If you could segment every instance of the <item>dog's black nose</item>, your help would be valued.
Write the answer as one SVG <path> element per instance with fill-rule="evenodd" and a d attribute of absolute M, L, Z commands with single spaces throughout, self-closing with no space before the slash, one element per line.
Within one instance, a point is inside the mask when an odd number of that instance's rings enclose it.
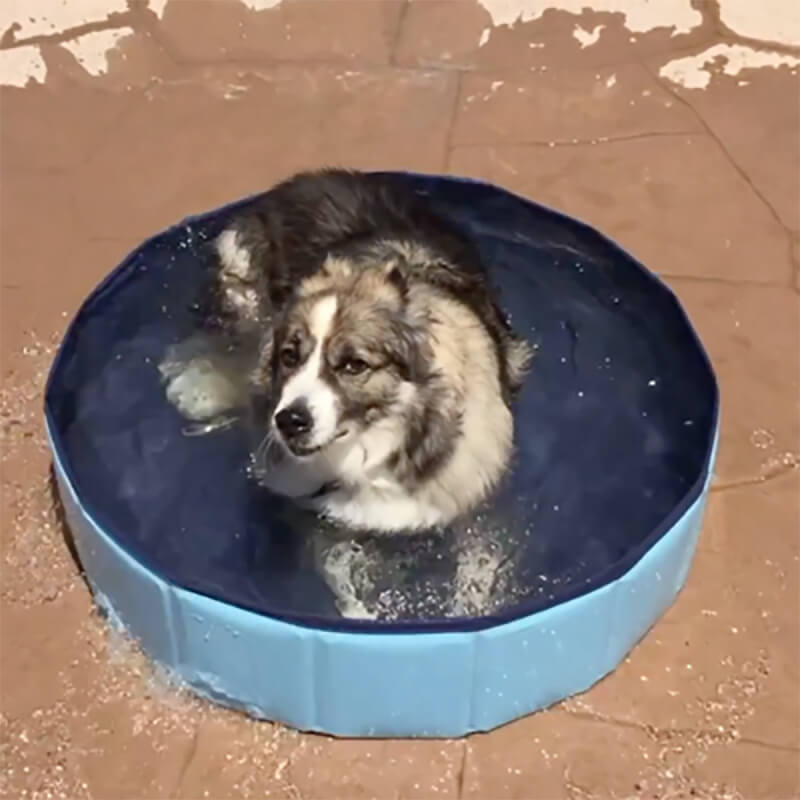
<path fill-rule="evenodd" d="M 278 412 L 275 417 L 275 423 L 279 431 L 285 438 L 290 439 L 308 432 L 312 426 L 312 419 L 310 411 L 306 403 L 302 401 L 295 401 L 295 402 Z"/>

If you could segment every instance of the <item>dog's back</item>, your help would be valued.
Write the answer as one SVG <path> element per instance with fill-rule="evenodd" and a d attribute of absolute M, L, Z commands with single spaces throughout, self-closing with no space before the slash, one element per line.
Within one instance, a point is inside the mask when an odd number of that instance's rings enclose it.
<path fill-rule="evenodd" d="M 460 272 L 478 277 L 483 276 L 479 254 L 470 241 L 445 220 L 436 214 L 396 177 L 332 169 L 300 174 L 281 183 L 260 197 L 251 213 L 236 221 L 240 245 L 251 250 L 262 268 L 268 272 L 271 289 L 278 301 L 304 278 L 316 271 L 328 255 L 351 254 L 374 246 L 378 243 L 411 242 L 429 249 L 440 260 L 459 267 Z"/>

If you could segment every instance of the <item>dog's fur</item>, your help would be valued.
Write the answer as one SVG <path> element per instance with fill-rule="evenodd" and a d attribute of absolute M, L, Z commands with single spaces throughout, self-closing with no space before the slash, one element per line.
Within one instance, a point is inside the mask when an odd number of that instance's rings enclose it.
<path fill-rule="evenodd" d="M 509 462 L 514 434 L 510 403 L 523 382 L 531 354 L 527 342 L 515 335 L 495 302 L 479 254 L 469 239 L 394 178 L 337 170 L 298 175 L 263 195 L 251 210 L 237 218 L 216 238 L 215 315 L 229 339 L 256 341 L 254 362 L 248 374 L 250 393 L 268 396 L 267 433 L 255 456 L 256 473 L 267 488 L 314 507 L 328 517 L 354 527 L 382 531 L 417 530 L 446 523 L 478 504 L 499 481 Z M 210 357 L 189 359 L 173 352 L 162 365 L 168 396 L 187 417 L 201 421 L 230 410 L 240 369 L 219 364 Z M 216 388 L 196 382 L 200 374 L 215 376 Z"/>

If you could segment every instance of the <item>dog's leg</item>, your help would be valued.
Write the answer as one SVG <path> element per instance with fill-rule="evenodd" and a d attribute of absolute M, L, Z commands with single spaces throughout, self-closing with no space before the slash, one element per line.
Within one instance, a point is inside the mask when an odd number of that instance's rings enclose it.
<path fill-rule="evenodd" d="M 263 237 L 249 230 L 247 219 L 237 221 L 218 236 L 215 242 L 215 249 L 219 262 L 218 287 L 222 306 L 237 328 L 248 329 L 264 320 L 266 298 L 263 290 L 264 274 L 264 266 L 261 262 L 266 243 Z"/>
<path fill-rule="evenodd" d="M 219 303 L 226 319 L 226 327 L 233 338 L 249 342 L 250 347 L 255 349 L 255 354 L 248 366 L 247 380 L 253 389 L 262 394 L 266 393 L 270 385 L 273 342 L 272 305 L 268 289 L 268 240 L 260 224 L 246 216 L 237 220 L 216 238 L 215 247 L 219 265 L 217 277 L 217 294 Z"/>
<path fill-rule="evenodd" d="M 167 399 L 187 420 L 203 424 L 211 430 L 221 427 L 227 427 L 236 418 L 236 414 L 247 403 L 247 388 L 239 374 L 240 367 L 239 359 L 228 357 L 218 351 L 220 347 L 208 335 L 198 334 L 169 348 L 159 366 Z"/>
<path fill-rule="evenodd" d="M 212 290 L 216 308 L 212 315 L 222 312 L 220 332 L 201 332 L 168 349 L 159 367 L 166 390 L 167 398 L 187 420 L 199 423 L 186 432 L 204 433 L 232 424 L 246 407 L 255 392 L 264 393 L 268 388 L 271 339 L 267 301 L 262 292 L 263 277 L 256 260 L 263 247 L 247 233 L 247 221 L 237 220 L 218 236 L 214 244 L 217 260 Z"/>
<path fill-rule="evenodd" d="M 336 606 L 342 616 L 349 619 L 377 619 L 377 610 L 369 608 L 364 601 L 364 595 L 371 588 L 369 572 L 371 565 L 370 559 L 361 543 L 351 540 L 328 535 L 321 529 L 313 533 L 309 543 L 316 568 L 335 597 Z"/>
<path fill-rule="evenodd" d="M 457 556 L 457 561 L 448 616 L 479 616 L 493 610 L 493 593 L 502 561 L 502 556 L 498 549 L 493 548 L 486 542 L 476 539 L 462 544 Z"/>

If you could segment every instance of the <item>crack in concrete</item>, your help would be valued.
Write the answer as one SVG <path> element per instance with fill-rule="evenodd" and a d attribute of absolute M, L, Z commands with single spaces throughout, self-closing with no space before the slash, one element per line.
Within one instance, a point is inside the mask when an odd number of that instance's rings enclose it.
<path fill-rule="evenodd" d="M 586 721 L 609 725 L 613 727 L 636 730 L 652 736 L 661 731 L 654 726 L 622 718 L 608 716 L 595 711 L 589 711 L 571 707 L 569 698 L 555 709 L 569 716 Z M 700 730 L 675 728 L 668 731 L 672 733 L 687 732 L 696 733 Z"/>
<path fill-rule="evenodd" d="M 410 8 L 411 0 L 404 0 L 403 4 L 399 11 L 396 29 L 392 38 L 389 51 L 389 64 L 394 66 L 397 65 L 397 51 L 401 38 L 406 17 Z"/>
<path fill-rule="evenodd" d="M 697 727 L 676 727 L 664 728 L 647 723 L 605 715 L 598 712 L 572 709 L 568 705 L 564 704 L 557 709 L 568 715 L 584 721 L 608 725 L 614 727 L 642 732 L 655 741 L 660 741 L 678 736 L 698 736 L 719 737 L 719 732 L 711 728 Z M 748 737 L 739 737 L 732 743 L 720 738 L 720 742 L 749 745 L 779 752 L 800 752 L 800 746 L 785 745 Z"/>
<path fill-rule="evenodd" d="M 788 475 L 794 473 L 800 468 L 800 464 L 787 464 L 779 467 L 770 473 L 748 478 L 737 479 L 717 484 L 712 484 L 709 491 L 710 494 L 717 494 L 758 485 L 764 485 L 786 477 Z"/>
<path fill-rule="evenodd" d="M 697 283 L 709 283 L 735 287 L 748 287 L 756 290 L 769 288 L 776 289 L 786 289 L 785 282 L 778 282 L 748 279 L 749 278 L 730 278 L 715 276 L 708 276 L 672 273 L 660 271 L 656 273 L 659 278 L 666 279 L 670 281 L 683 281 Z"/>
<path fill-rule="evenodd" d="M 442 169 L 445 174 L 450 173 L 450 164 L 454 146 L 452 141 L 461 106 L 462 86 L 462 77 L 460 72 L 457 72 L 454 82 L 454 88 L 452 105 L 449 114 L 444 141 L 444 147 L 442 157 Z"/>
<path fill-rule="evenodd" d="M 789 279 L 789 286 L 793 285 L 795 273 L 800 267 L 796 260 L 794 249 L 794 239 L 795 231 L 786 224 L 775 207 L 762 191 L 758 188 L 747 172 L 735 159 L 722 140 L 715 132 L 711 126 L 689 100 L 673 88 L 644 62 L 640 62 L 653 78 L 675 101 L 679 103 L 691 113 L 701 126 L 703 130 L 719 148 L 725 158 L 757 198 L 764 206 L 777 224 L 786 235 L 789 259 L 789 263 L 792 267 L 792 274 Z"/>
<path fill-rule="evenodd" d="M 177 798 L 181 787 L 190 767 L 194 760 L 198 752 L 199 734 L 199 726 L 196 725 L 187 755 L 180 769 L 174 785 L 172 789 L 168 794 L 169 798 Z"/>
<path fill-rule="evenodd" d="M 673 98 L 687 109 L 695 117 L 705 133 L 716 143 L 730 164 L 767 209 L 777 224 L 788 233 L 788 229 L 775 208 L 754 183 L 743 167 L 736 161 L 723 142 L 701 114 L 688 99 L 684 97 L 670 86 L 668 82 L 660 78 L 660 76 L 650 70 L 651 75 Z M 649 70 L 646 64 L 645 68 Z"/>
<path fill-rule="evenodd" d="M 800 754 L 800 745 L 796 746 L 788 745 L 783 745 L 775 743 L 747 737 L 742 737 L 737 741 L 740 743 L 776 752 L 783 752 L 796 753 Z"/>
<path fill-rule="evenodd" d="M 456 787 L 458 800 L 463 800 L 465 790 L 468 753 L 469 749 L 469 742 L 465 738 L 462 743 L 462 751 L 460 764 L 457 776 L 456 777 Z"/>
<path fill-rule="evenodd" d="M 704 135 L 702 130 L 679 130 L 677 131 L 648 131 L 637 133 L 614 136 L 602 136 L 586 139 L 522 140 L 502 141 L 504 140 L 458 142 L 452 147 L 465 148 L 490 147 L 498 148 L 511 147 L 539 147 L 548 148 L 593 146 L 654 138 L 663 138 Z"/>

